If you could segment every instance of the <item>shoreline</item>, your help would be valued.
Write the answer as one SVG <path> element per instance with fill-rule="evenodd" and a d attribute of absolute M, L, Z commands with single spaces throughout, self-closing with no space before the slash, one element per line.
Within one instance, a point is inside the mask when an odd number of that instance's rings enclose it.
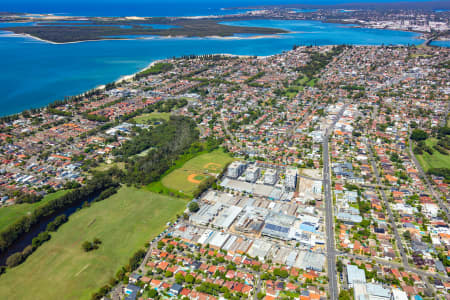
<path fill-rule="evenodd" d="M 55 45 L 74 44 L 84 42 L 95 42 L 99 41 L 116 40 L 131 40 L 133 39 L 125 38 L 116 38 L 118 39 L 109 38 L 94 40 L 77 41 L 69 42 L 56 42 L 47 40 L 34 36 L 30 34 L 17 34 L 13 32 L 11 33 L 19 37 L 22 36 L 24 37 L 33 39 L 38 41 Z"/>
<path fill-rule="evenodd" d="M 198 37 L 176 36 L 142 36 L 134 38 L 119 38 L 107 39 L 109 38 L 94 40 L 85 40 L 88 41 L 123 40 L 156 39 L 154 40 L 162 39 L 160 40 L 169 39 L 196 39 L 203 40 L 207 39 L 230 40 L 249 40 L 269 38 L 282 38 L 284 34 L 297 33 L 304 33 L 300 31 L 292 31 L 287 33 L 268 35 L 238 36 L 218 36 Z M 107 84 L 110 83 L 120 84 L 120 83 L 132 80 L 135 76 L 137 74 L 150 68 L 155 64 L 162 61 L 167 61 L 171 57 L 167 57 L 158 59 L 151 61 L 144 67 L 131 74 L 120 75 L 114 80 L 109 81 L 103 84 L 98 85 L 70 96 L 75 97 L 79 96 L 82 97 L 91 92 L 104 90 Z M 4 33 L 8 33 L 12 37 L 26 37 L 40 42 L 58 45 L 84 42 L 86 41 L 79 41 L 59 43 L 50 41 L 28 34 L 17 34 L 13 32 L 3 30 Z M 268 57 L 280 54 L 281 52 L 266 56 L 254 55 L 237 55 L 226 53 L 214 53 L 214 55 L 222 55 L 232 57 L 239 57 L 243 58 L 254 57 L 261 58 Z M 50 104 L 58 100 L 59 99 L 53 99 L 43 104 L 39 105 L 35 108 L 44 109 Z M 18 115 L 28 109 L 22 109 L 21 111 L 10 113 L 3 116 L 6 116 Z M 422 37 L 420 35 L 412 37 L 414 39 L 423 41 Z M 353 27 L 349 24 L 341 24 L 346 27 L 348 26 Z M 375 45 L 356 45 L 359 46 L 377 46 Z M 1 27 L 0 31 L 2 31 Z"/>
<path fill-rule="evenodd" d="M 126 82 L 133 81 L 136 75 L 151 68 L 154 65 L 158 63 L 163 62 L 169 59 L 170 58 L 166 58 L 162 59 L 158 59 L 151 62 L 145 67 L 140 69 L 134 73 L 120 76 L 119 78 L 113 81 L 109 82 L 110 83 L 119 84 L 123 82 Z M 91 89 L 87 90 L 82 93 L 74 95 L 72 96 L 84 96 L 85 94 L 93 91 L 104 90 L 106 86 L 109 83 L 107 83 L 95 87 Z M 253 55 L 237 55 L 226 53 L 219 53 L 213 55 L 219 55 L 229 57 L 245 58 L 256 57 Z M 272 56 L 273 55 L 270 55 L 266 56 L 255 56 L 258 58 L 264 58 Z M 42 106 L 41 109 L 46 107 L 47 106 Z"/>
<path fill-rule="evenodd" d="M 15 33 L 11 31 L 3 31 L 11 34 L 11 37 L 24 37 L 32 39 L 38 41 L 54 45 L 74 44 L 86 42 L 114 41 L 133 40 L 147 40 L 170 39 L 210 39 L 233 40 L 247 40 L 276 38 L 277 39 L 282 38 L 281 34 L 287 34 L 298 33 L 294 32 L 281 33 L 270 35 L 255 35 L 246 37 L 240 36 L 221 36 L 215 35 L 200 37 L 195 36 L 191 37 L 183 35 L 177 36 L 153 36 L 139 36 L 135 38 L 105 38 L 92 40 L 88 40 L 65 42 L 56 42 L 40 38 L 36 36 L 26 33 Z"/>
<path fill-rule="evenodd" d="M 43 42 L 56 45 L 71 44 L 86 42 L 106 41 L 137 40 L 180 39 L 209 39 L 232 40 L 249 40 L 269 38 L 280 38 L 284 35 L 300 33 L 307 33 L 309 32 L 295 31 L 290 31 L 281 33 L 265 34 L 256 34 L 249 36 L 235 36 L 236 33 L 232 35 L 226 36 L 213 35 L 201 36 L 173 35 L 138 35 L 132 38 L 125 36 L 124 37 L 110 38 L 107 37 L 93 40 L 84 40 L 65 42 L 56 42 L 48 40 L 26 33 L 17 33 L 4 30 L 6 32 L 10 32 L 18 36 L 23 36 Z M 417 35 L 411 38 L 426 41 L 426 32 L 422 32 L 410 30 L 406 30 L 397 28 L 381 28 L 355 23 L 351 23 L 341 22 L 343 23 L 321 21 L 317 20 L 304 20 L 307 21 L 318 21 L 327 24 L 337 24 L 342 28 L 354 28 L 367 29 L 386 30 L 412 33 Z M 189 17 L 192 18 L 203 18 L 204 16 Z"/>
<path fill-rule="evenodd" d="M 85 91 L 81 93 L 72 95 L 72 97 L 81 97 L 85 96 L 88 92 L 100 91 L 105 90 L 107 84 L 110 83 L 119 84 L 123 82 L 132 81 L 137 74 L 146 70 L 150 68 L 154 65 L 158 63 L 166 61 L 171 58 L 164 58 L 162 59 L 158 59 L 151 62 L 146 66 L 131 74 L 123 75 L 117 79 L 112 81 L 92 88 Z M 265 56 L 249 55 L 241 55 L 226 53 L 218 53 L 213 55 L 219 55 L 227 57 L 246 58 L 255 57 L 260 59 L 270 57 L 278 54 L 269 55 Z M 50 104 L 58 100 L 56 99 L 43 106 L 37 107 L 35 108 L 40 110 L 44 109 Z M 17 115 L 21 114 L 24 110 L 16 113 L 0 116 L 0 118 L 5 117 Z"/>

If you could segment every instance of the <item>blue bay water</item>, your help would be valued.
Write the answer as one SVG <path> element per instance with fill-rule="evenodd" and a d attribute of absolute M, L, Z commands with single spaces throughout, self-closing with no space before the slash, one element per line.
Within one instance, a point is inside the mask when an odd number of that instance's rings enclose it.
<path fill-rule="evenodd" d="M 450 40 L 445 40 L 447 41 L 432 41 L 431 44 L 433 46 L 446 47 L 450 47 Z"/>
<path fill-rule="evenodd" d="M 357 2 L 373 2 L 373 0 L 276 0 L 193 0 L 82 0 L 42 0 L 38 1 L 32 0 L 1 0 L 0 11 L 38 13 L 49 13 L 69 15 L 100 16 L 184 16 L 238 13 L 246 10 L 223 10 L 223 8 L 258 6 L 264 5 L 291 4 L 322 5 Z M 375 2 L 394 2 L 399 0 L 378 0 Z M 423 1 L 421 0 L 407 0 L 410 1 Z"/>
<path fill-rule="evenodd" d="M 0 115 L 12 114 L 34 107 L 40 107 L 66 96 L 75 95 L 102 84 L 116 80 L 122 76 L 136 72 L 155 60 L 182 55 L 224 53 L 244 55 L 271 55 L 292 49 L 293 45 L 320 45 L 343 44 L 365 45 L 396 44 L 418 44 L 423 42 L 415 38 L 418 34 L 406 32 L 373 29 L 353 28 L 347 25 L 329 24 L 313 21 L 254 20 L 234 22 L 229 24 L 244 26 L 258 26 L 284 28 L 293 32 L 288 34 L 282 34 L 277 37 L 245 39 L 231 38 L 226 39 L 212 38 L 160 38 L 138 39 L 114 41 L 110 40 L 56 45 L 21 36 L 12 35 L 0 30 L 0 54 L 2 59 L 0 77 Z"/>

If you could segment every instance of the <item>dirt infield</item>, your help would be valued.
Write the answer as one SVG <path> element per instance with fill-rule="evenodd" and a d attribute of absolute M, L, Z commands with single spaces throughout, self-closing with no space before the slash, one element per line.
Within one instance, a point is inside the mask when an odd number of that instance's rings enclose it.
<path fill-rule="evenodd" d="M 197 174 L 193 173 L 195 174 L 190 174 L 187 179 L 188 181 L 192 183 L 197 184 L 201 183 L 201 181 L 205 178 L 202 175 L 198 174 Z M 200 177 L 204 178 L 200 180 L 197 179 Z"/>
<path fill-rule="evenodd" d="M 222 165 L 217 163 L 211 162 L 206 164 L 202 167 L 205 169 L 213 171 L 221 170 L 222 169 Z"/>

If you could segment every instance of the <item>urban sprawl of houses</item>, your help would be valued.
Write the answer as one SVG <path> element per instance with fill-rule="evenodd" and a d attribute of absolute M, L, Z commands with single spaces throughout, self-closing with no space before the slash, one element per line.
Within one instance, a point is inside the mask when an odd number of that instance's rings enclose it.
<path fill-rule="evenodd" d="M 200 208 L 196 211 L 189 210 L 150 243 L 149 251 L 140 267 L 129 275 L 128 282 L 119 284 L 108 296 L 114 299 L 184 298 L 195 299 L 328 299 L 450 299 L 450 234 L 447 196 L 449 192 L 448 178 L 425 174 L 415 157 L 411 133 L 416 127 L 430 134 L 446 125 L 450 90 L 448 65 L 450 50 L 446 48 L 358 46 L 300 46 L 281 54 L 265 57 L 206 56 L 163 60 L 172 67 L 166 72 L 123 81 L 80 100 L 37 111 L 28 112 L 0 124 L 0 192 L 2 205 L 13 205 L 24 194 L 42 194 L 64 188 L 67 182 L 77 181 L 81 184 L 96 164 L 114 162 L 113 150 L 130 137 L 136 126 L 150 128 L 163 121 L 152 121 L 142 124 L 125 116 L 147 107 L 173 99 L 187 99 L 185 107 L 174 109 L 171 114 L 189 116 L 197 122 L 202 138 L 212 137 L 223 138 L 223 145 L 236 159 L 218 180 L 218 184 L 193 200 Z"/>
<path fill-rule="evenodd" d="M 287 7 L 262 7 L 259 9 L 251 10 L 239 15 L 242 16 L 257 16 L 267 18 L 274 18 L 298 20 L 298 19 L 315 20 L 326 22 L 331 22 L 349 24 L 362 27 L 384 29 L 399 30 L 417 32 L 426 34 L 433 33 L 441 33 L 439 39 L 448 39 L 449 23 L 450 14 L 448 10 L 407 9 L 391 8 L 369 9 L 333 9 L 329 8 L 313 9 L 298 9 Z"/>

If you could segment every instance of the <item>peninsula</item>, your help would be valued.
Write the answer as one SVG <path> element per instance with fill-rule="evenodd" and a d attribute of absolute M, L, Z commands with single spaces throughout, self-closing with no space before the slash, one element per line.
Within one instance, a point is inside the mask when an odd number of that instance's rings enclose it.
<path fill-rule="evenodd" d="M 358 27 L 407 31 L 421 33 L 424 40 L 446 40 L 450 38 L 450 14 L 448 9 L 438 10 L 433 7 L 446 8 L 446 4 L 437 1 L 434 7 L 429 3 L 416 3 L 414 7 L 408 8 L 400 8 L 394 5 L 383 7 L 378 6 L 362 8 L 350 4 L 337 7 L 331 6 L 310 6 L 288 5 L 244 7 L 238 9 L 248 9 L 244 13 L 215 16 L 177 17 L 88 17 L 58 16 L 47 14 L 0 13 L 0 23 L 30 23 L 25 26 L 13 26 L 2 28 L 4 30 L 27 35 L 43 40 L 56 43 L 63 43 L 110 39 L 122 39 L 148 36 L 171 37 L 230 37 L 238 34 L 255 35 L 271 35 L 289 33 L 285 29 L 264 27 L 234 26 L 222 22 L 262 19 L 291 20 L 313 20 L 328 23 L 334 23 L 345 24 Z"/>
<path fill-rule="evenodd" d="M 225 19 L 205 18 L 182 18 L 160 17 L 155 18 L 151 17 L 87 17 L 64 17 L 48 15 L 44 18 L 33 15 L 10 15 L 0 16 L 0 22 L 30 22 L 30 26 L 12 26 L 1 29 L 19 34 L 25 34 L 46 41 L 56 43 L 65 43 L 96 40 L 115 39 L 125 39 L 131 36 L 188 37 L 210 37 L 215 36 L 228 37 L 239 34 L 262 35 L 288 33 L 282 29 L 255 27 L 233 26 L 221 24 Z"/>

